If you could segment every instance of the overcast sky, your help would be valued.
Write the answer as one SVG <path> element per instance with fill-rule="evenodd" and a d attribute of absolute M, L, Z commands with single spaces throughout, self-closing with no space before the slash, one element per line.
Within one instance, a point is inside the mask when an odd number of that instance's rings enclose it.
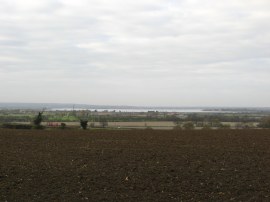
<path fill-rule="evenodd" d="M 262 0 L 124 0 L 0 0 L 0 102 L 33 102 L 101 104 L 116 105 L 177 106 L 270 106 L 270 0 Z"/>

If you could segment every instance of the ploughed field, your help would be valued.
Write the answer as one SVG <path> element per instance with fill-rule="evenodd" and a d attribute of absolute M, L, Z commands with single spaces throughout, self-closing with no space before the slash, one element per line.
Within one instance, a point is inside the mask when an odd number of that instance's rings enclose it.
<path fill-rule="evenodd" d="M 205 131 L 201 130 L 187 131 L 137 130 L 90 130 L 86 131 L 78 130 L 6 130 L 0 129 L 0 201 L 270 201 L 270 130 L 213 130 Z"/>

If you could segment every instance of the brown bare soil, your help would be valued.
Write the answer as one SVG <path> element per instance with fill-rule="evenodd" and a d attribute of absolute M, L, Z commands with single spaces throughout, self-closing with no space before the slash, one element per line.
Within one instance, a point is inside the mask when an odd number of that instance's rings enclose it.
<path fill-rule="evenodd" d="M 88 131 L 72 130 L 53 130 L 49 131 L 27 130 L 0 130 L 0 201 L 118 201 L 237 201 L 270 201 L 270 130 L 239 130 L 187 131 L 129 130 L 125 131 L 99 130 Z"/>

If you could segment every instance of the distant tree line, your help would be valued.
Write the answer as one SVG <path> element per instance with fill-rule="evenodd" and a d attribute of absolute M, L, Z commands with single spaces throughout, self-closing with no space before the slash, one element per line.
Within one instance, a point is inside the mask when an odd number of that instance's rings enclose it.
<path fill-rule="evenodd" d="M 217 122 L 215 121 L 224 122 L 257 122 L 262 118 L 251 115 L 243 115 L 239 114 L 235 115 L 231 114 L 187 114 L 182 117 L 175 115 L 147 115 L 143 116 L 133 115 L 128 115 L 124 114 L 124 115 L 119 114 L 105 115 L 98 115 L 86 114 L 82 117 L 89 119 L 87 120 L 94 122 L 99 122 L 100 119 L 105 119 L 109 122 L 130 122 L 161 121 L 191 121 L 196 123 L 199 122 Z M 43 121 L 47 121 L 68 122 L 76 122 L 80 120 L 79 115 L 71 115 L 62 113 L 62 114 L 57 113 L 53 114 L 52 112 L 48 113 L 43 114 Z M 0 114 L 0 122 L 4 123 L 5 122 L 30 122 L 33 120 L 34 114 L 28 115 L 20 114 L 12 115 Z"/>
<path fill-rule="evenodd" d="M 28 115 L 22 116 L 18 116 L 4 115 L 0 115 L 0 122 L 4 123 L 11 122 L 31 122 L 33 118 L 32 116 L 26 116 Z"/>

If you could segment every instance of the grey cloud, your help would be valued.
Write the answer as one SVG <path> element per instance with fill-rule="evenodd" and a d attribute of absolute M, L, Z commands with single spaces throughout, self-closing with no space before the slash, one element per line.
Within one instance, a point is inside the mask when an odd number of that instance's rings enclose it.
<path fill-rule="evenodd" d="M 270 72 L 269 64 L 270 56 L 269 44 L 270 40 L 269 12 L 270 4 L 267 0 L 249 1 L 230 1 L 190 0 L 180 1 L 150 0 L 146 1 L 106 0 L 93 1 L 83 0 L 43 0 L 39 1 L 29 0 L 22 1 L 16 0 L 7 1 L 0 0 L 0 78 L 2 82 L 8 84 L 8 88 L 4 86 L 0 86 L 0 92 L 5 95 L 2 101 L 75 102 L 97 104 L 167 105 L 237 105 L 246 106 L 251 105 L 266 106 L 270 97 L 265 92 L 270 86 L 268 79 Z M 40 95 L 38 99 L 33 96 L 39 87 L 44 91 L 49 95 Z M 27 89 L 25 96 L 21 96 L 23 89 Z M 70 92 L 62 92 L 66 88 Z"/>

